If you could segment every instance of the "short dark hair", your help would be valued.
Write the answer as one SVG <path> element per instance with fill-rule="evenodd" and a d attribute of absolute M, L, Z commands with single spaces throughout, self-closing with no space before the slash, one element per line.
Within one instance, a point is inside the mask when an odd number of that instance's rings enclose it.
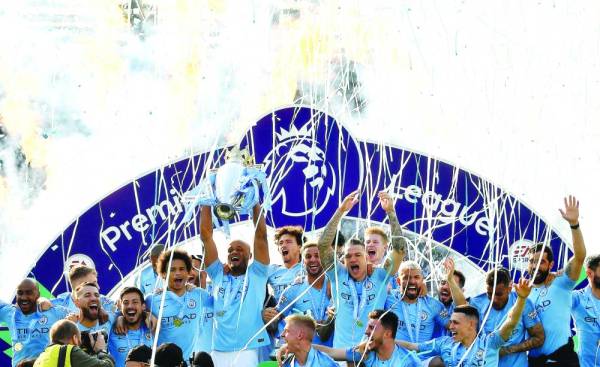
<path fill-rule="evenodd" d="M 214 363 L 211 356 L 206 352 L 200 352 L 195 354 L 194 355 L 193 361 L 192 363 L 192 367 L 214 367 Z"/>
<path fill-rule="evenodd" d="M 139 288 L 135 287 L 126 287 L 120 292 L 119 299 L 122 300 L 125 294 L 135 293 L 139 295 L 141 302 L 144 302 L 144 295 L 142 291 Z"/>
<path fill-rule="evenodd" d="M 361 246 L 364 248 L 365 246 L 364 242 L 357 238 L 351 238 L 346 242 L 345 246 Z"/>
<path fill-rule="evenodd" d="M 149 363 L 151 359 L 152 355 L 152 349 L 145 345 L 138 345 L 130 350 L 127 355 L 126 361 L 134 362 Z"/>
<path fill-rule="evenodd" d="M 479 321 L 479 314 L 478 310 L 474 307 L 470 305 L 460 305 L 455 307 L 453 312 L 457 313 L 461 313 L 468 317 L 473 319 L 477 321 Z"/>
<path fill-rule="evenodd" d="M 77 325 L 73 322 L 69 320 L 64 319 L 56 322 L 51 328 L 49 333 L 50 335 L 50 339 L 53 344 L 64 344 L 75 335 L 78 335 L 79 331 Z"/>
<path fill-rule="evenodd" d="M 464 288 L 466 280 L 465 275 L 460 271 L 455 269 L 454 272 L 454 276 L 458 277 L 459 281 L 458 283 L 459 283 L 460 288 Z"/>
<path fill-rule="evenodd" d="M 543 252 L 547 254 L 547 259 L 549 262 L 553 262 L 554 258 L 553 251 L 550 245 L 544 245 L 544 243 L 538 243 L 530 247 L 530 254 L 534 254 L 543 250 Z"/>
<path fill-rule="evenodd" d="M 594 271 L 597 269 L 598 265 L 600 265 L 600 254 L 594 254 L 596 255 L 591 255 L 587 257 L 586 262 L 586 268 L 591 270 Z"/>
<path fill-rule="evenodd" d="M 399 321 L 397 315 L 389 310 L 387 311 L 381 309 L 377 309 L 372 311 L 367 315 L 371 319 L 378 319 L 383 327 L 388 330 L 392 332 L 392 338 L 395 339 Z"/>
<path fill-rule="evenodd" d="M 155 358 L 155 364 L 156 364 L 162 367 L 174 367 L 178 366 L 185 365 L 182 349 L 177 345 L 173 343 L 164 343 L 157 348 Z"/>
<path fill-rule="evenodd" d="M 496 268 L 488 272 L 486 276 L 486 285 L 490 287 L 494 287 L 494 285 L 502 284 L 506 286 L 509 286 L 512 280 L 510 273 L 507 268 L 502 267 Z"/>
<path fill-rule="evenodd" d="M 80 265 L 74 267 L 70 269 L 69 274 L 69 281 L 71 285 L 72 285 L 74 281 L 82 278 L 85 277 L 90 274 L 93 274 L 97 276 L 97 271 L 94 269 L 90 267 L 84 265 Z"/>
<path fill-rule="evenodd" d="M 285 226 L 277 228 L 275 232 L 274 239 L 277 246 L 280 238 L 284 235 L 290 235 L 295 237 L 298 246 L 301 247 L 306 240 L 304 236 L 304 229 L 300 226 L 293 226 L 287 225 L 289 226 Z"/>
<path fill-rule="evenodd" d="M 187 271 L 191 271 L 192 267 L 192 262 L 190 257 L 186 251 L 177 249 L 162 252 L 159 258 L 157 267 L 161 275 L 167 275 L 167 268 L 171 260 L 171 253 L 172 255 L 172 260 L 182 260 L 185 264 Z"/>

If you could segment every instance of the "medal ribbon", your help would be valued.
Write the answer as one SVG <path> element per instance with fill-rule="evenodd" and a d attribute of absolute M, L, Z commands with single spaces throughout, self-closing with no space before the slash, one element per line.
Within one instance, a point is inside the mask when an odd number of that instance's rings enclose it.
<path fill-rule="evenodd" d="M 310 299 L 312 307 L 311 308 L 314 317 L 320 321 L 325 319 L 324 314 L 325 314 L 326 304 L 328 304 L 327 297 L 327 285 L 325 281 L 320 291 L 321 298 L 320 296 L 320 298 L 319 307 L 315 307 L 315 303 L 314 303 L 312 295 L 310 295 Z"/>
<path fill-rule="evenodd" d="M 366 302 L 368 297 L 367 292 L 365 285 L 366 281 L 368 277 L 362 282 L 362 290 L 360 298 L 356 288 L 356 283 L 353 279 L 349 277 L 348 282 L 352 298 L 353 298 L 353 315 L 356 321 L 360 323 L 360 317 L 366 307 Z"/>
<path fill-rule="evenodd" d="M 422 321 L 420 316 L 422 303 L 420 299 L 421 298 L 417 298 L 416 307 L 417 308 L 416 313 L 416 319 L 415 324 L 416 332 L 415 330 L 416 335 L 413 335 L 412 329 L 410 323 L 410 321 L 407 310 L 408 307 L 404 301 L 400 300 L 400 306 L 402 310 L 404 318 L 409 335 L 410 341 L 414 343 L 419 343 L 420 326 Z"/>

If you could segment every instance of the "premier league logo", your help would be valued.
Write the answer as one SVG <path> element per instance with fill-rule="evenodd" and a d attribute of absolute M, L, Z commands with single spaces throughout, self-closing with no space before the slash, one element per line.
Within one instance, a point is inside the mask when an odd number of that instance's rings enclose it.
<path fill-rule="evenodd" d="M 257 162 L 262 162 L 265 168 L 272 197 L 273 212 L 286 217 L 298 217 L 303 218 L 308 215 L 316 216 L 322 213 L 328 216 L 337 208 L 338 200 L 337 196 L 341 189 L 360 187 L 362 180 L 362 156 L 358 145 L 342 127 L 333 119 L 320 111 L 304 108 L 287 108 L 266 116 L 256 126 L 269 120 L 271 127 L 270 136 L 273 143 L 270 147 L 254 146 Z M 342 172 L 352 172 L 353 185 L 348 186 L 348 176 Z M 253 135 L 266 133 L 262 131 L 253 131 Z M 340 180 L 346 184 L 340 187 Z"/>

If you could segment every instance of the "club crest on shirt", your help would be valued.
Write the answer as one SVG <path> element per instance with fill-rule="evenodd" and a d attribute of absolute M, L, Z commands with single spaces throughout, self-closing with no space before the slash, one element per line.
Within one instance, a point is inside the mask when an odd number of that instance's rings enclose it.
<path fill-rule="evenodd" d="M 448 311 L 449 310 L 444 309 L 438 314 L 443 318 L 447 318 L 449 314 Z"/>
<path fill-rule="evenodd" d="M 420 318 L 423 322 L 424 321 L 428 319 L 428 315 L 425 311 L 421 311 Z"/>
<path fill-rule="evenodd" d="M 44 314 L 38 321 L 38 322 L 40 325 L 44 325 L 47 324 L 48 320 L 48 319 Z"/>
<path fill-rule="evenodd" d="M 484 349 L 479 349 L 476 354 L 476 358 L 478 359 L 482 359 L 484 355 L 485 351 Z"/>
<path fill-rule="evenodd" d="M 368 281 L 367 281 L 365 285 L 365 289 L 368 291 L 372 289 L 373 288 L 373 284 L 370 280 Z"/>
<path fill-rule="evenodd" d="M 191 298 L 188 302 L 188 306 L 191 310 L 192 309 L 196 307 L 196 301 L 192 299 Z"/>
<path fill-rule="evenodd" d="M 540 290 L 539 294 L 540 292 L 540 297 L 545 297 L 548 291 L 549 290 L 545 287 L 544 287 Z"/>

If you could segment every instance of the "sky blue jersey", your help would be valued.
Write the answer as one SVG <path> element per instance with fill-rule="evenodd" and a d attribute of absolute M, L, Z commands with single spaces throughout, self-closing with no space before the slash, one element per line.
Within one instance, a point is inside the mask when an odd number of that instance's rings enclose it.
<path fill-rule="evenodd" d="M 372 367 L 390 367 L 394 366 L 413 367 L 421 367 L 421 361 L 415 352 L 409 351 L 396 345 L 392 356 L 386 360 L 380 360 L 375 351 L 371 351 L 364 355 L 364 359 L 363 355 L 352 348 L 346 349 L 346 360 L 357 364 L 363 358 L 362 361 L 365 366 Z"/>
<path fill-rule="evenodd" d="M 416 343 L 427 341 L 431 340 L 436 326 L 441 327 L 445 327 L 449 320 L 449 318 L 442 303 L 438 300 L 430 296 L 418 297 L 416 302 L 412 304 L 403 301 L 401 292 L 397 289 L 389 294 L 386 300 L 385 310 L 389 309 L 396 314 L 399 319 L 396 339 Z"/>
<path fill-rule="evenodd" d="M 533 288 L 528 298 L 532 301 L 541 321 L 545 331 L 545 339 L 544 343 L 541 347 L 530 350 L 529 355 L 535 357 L 542 355 L 549 355 L 567 343 L 571 335 L 571 319 L 569 310 L 572 304 L 572 291 L 576 284 L 576 282 L 570 279 L 566 274 L 562 274 L 554 279 L 550 286 L 544 286 Z"/>
<path fill-rule="evenodd" d="M 156 289 L 162 289 L 164 286 L 164 280 L 158 274 L 154 272 L 153 266 L 148 266 L 141 271 L 136 279 L 135 286 L 140 289 L 145 296 L 150 295 L 154 293 Z"/>
<path fill-rule="evenodd" d="M 436 325 L 436 326 L 433 333 L 432 338 L 437 338 L 441 336 L 449 336 L 451 335 L 449 331 L 446 327 L 444 324 L 444 326 Z M 454 302 L 452 302 L 448 305 L 442 305 L 444 306 L 444 310 L 442 311 L 441 316 L 448 319 L 449 320 L 454 310 L 455 306 Z"/>
<path fill-rule="evenodd" d="M 458 367 L 460 362 L 461 367 L 497 366 L 499 358 L 499 349 L 504 345 L 504 341 L 497 330 L 487 335 L 480 334 L 474 341 L 470 348 L 465 346 L 458 342 L 453 341 L 452 337 L 446 336 L 434 339 L 430 341 L 418 344 L 419 352 L 425 352 L 432 355 L 439 355 L 442 359 L 446 367 Z"/>
<path fill-rule="evenodd" d="M 190 358 L 198 342 L 197 340 L 200 334 L 200 328 L 201 324 L 198 320 L 204 316 L 204 307 L 210 304 L 209 294 L 204 290 L 200 288 L 195 288 L 185 292 L 181 297 L 169 290 L 166 291 L 160 323 L 160 331 L 158 337 L 158 345 L 168 342 L 176 343 L 182 350 L 184 359 Z M 155 317 L 159 318 L 159 314 L 163 293 L 150 295 L 146 297 L 146 309 L 150 311 Z"/>
<path fill-rule="evenodd" d="M 492 307 L 486 292 L 471 299 L 470 304 L 478 310 L 480 318 L 479 325 L 483 327 L 483 331 L 487 334 L 499 329 L 503 322 L 507 319 L 509 312 L 517 300 L 517 293 L 511 292 L 507 303 L 502 310 L 497 310 Z M 533 304 L 529 299 L 527 299 L 519 322 L 515 327 L 511 335 L 504 346 L 509 346 L 519 344 L 526 340 L 527 333 L 527 329 L 541 323 Z M 527 367 L 528 363 L 527 356 L 525 352 L 519 353 L 511 353 L 499 359 L 499 367 Z M 489 314 L 484 324 L 483 322 L 484 318 L 489 309 Z"/>
<path fill-rule="evenodd" d="M 572 305 L 571 312 L 575 321 L 578 336 L 580 341 L 578 353 L 581 367 L 591 367 L 600 365 L 600 300 L 594 296 L 589 285 L 584 289 L 573 291 Z"/>
<path fill-rule="evenodd" d="M 20 308 L 14 305 L 0 302 L 0 322 L 4 322 L 8 326 L 12 342 L 13 352 L 12 365 L 15 366 L 20 361 L 27 358 L 36 357 L 43 351 L 49 343 L 49 332 L 52 325 L 67 316 L 68 311 L 61 307 L 53 307 L 46 311 L 41 312 L 37 311 L 28 315 L 23 314 Z"/>
<path fill-rule="evenodd" d="M 218 260 L 207 267 L 206 271 L 212 280 L 214 303 L 214 315 L 213 350 L 224 352 L 238 351 L 244 348 L 253 349 L 271 344 L 262 319 L 262 313 L 263 305 L 266 294 L 266 288 L 268 273 L 268 266 L 254 260 L 248 267 L 246 274 L 238 276 L 223 273 L 223 264 Z"/>
<path fill-rule="evenodd" d="M 268 267 L 268 285 L 272 288 L 275 301 L 279 300 L 283 292 L 291 285 L 303 277 L 304 271 L 301 261 L 290 268 L 289 269 L 282 265 L 274 264 L 270 264 Z M 284 324 L 283 320 L 278 321 L 278 329 L 277 338 L 283 332 Z"/>
<path fill-rule="evenodd" d="M 137 330 L 129 330 L 127 334 L 123 335 L 118 335 L 112 329 L 109 337 L 108 348 L 109 354 L 115 359 L 115 367 L 124 367 L 126 358 L 130 350 L 139 345 L 145 345 L 152 348 L 153 338 L 153 333 L 145 327 L 144 321 L 142 322 L 140 328 Z"/>
<path fill-rule="evenodd" d="M 314 348 L 311 348 L 308 354 L 307 359 L 304 365 L 300 365 L 297 360 L 293 357 L 289 362 L 283 364 L 284 367 L 301 367 L 305 366 L 307 367 L 311 366 L 326 367 L 338 367 L 338 364 L 330 357 L 326 354 Z"/>
<path fill-rule="evenodd" d="M 352 278 L 344 265 L 338 263 L 337 268 L 337 279 L 335 273 L 335 268 L 326 273 L 331 281 L 332 296 L 336 310 L 335 331 L 333 344 L 334 348 L 349 348 L 358 344 L 361 340 L 364 334 L 368 320 L 368 314 L 375 309 L 383 309 L 387 294 L 387 288 L 389 277 L 385 269 L 379 268 L 375 268 L 371 276 L 367 276 L 363 281 L 358 282 Z"/>
<path fill-rule="evenodd" d="M 197 344 L 194 350 L 197 352 L 202 351 L 209 353 L 212 351 L 213 330 L 214 310 L 214 299 L 211 293 L 212 291 L 212 285 L 209 284 L 206 290 L 208 294 L 208 301 L 204 308 L 203 316 L 198 320 L 200 323 L 200 334 L 198 339 Z"/>
<path fill-rule="evenodd" d="M 294 314 L 299 313 L 311 316 L 317 322 L 321 322 L 327 319 L 326 311 L 330 303 L 330 298 L 327 291 L 328 280 L 325 275 L 325 280 L 321 289 L 317 289 L 311 286 L 306 277 L 303 282 L 293 284 L 284 291 L 276 307 L 277 311 L 282 312 L 284 317 Z M 333 335 L 327 340 L 323 340 L 315 333 L 312 343 L 321 345 L 332 346 Z"/>

